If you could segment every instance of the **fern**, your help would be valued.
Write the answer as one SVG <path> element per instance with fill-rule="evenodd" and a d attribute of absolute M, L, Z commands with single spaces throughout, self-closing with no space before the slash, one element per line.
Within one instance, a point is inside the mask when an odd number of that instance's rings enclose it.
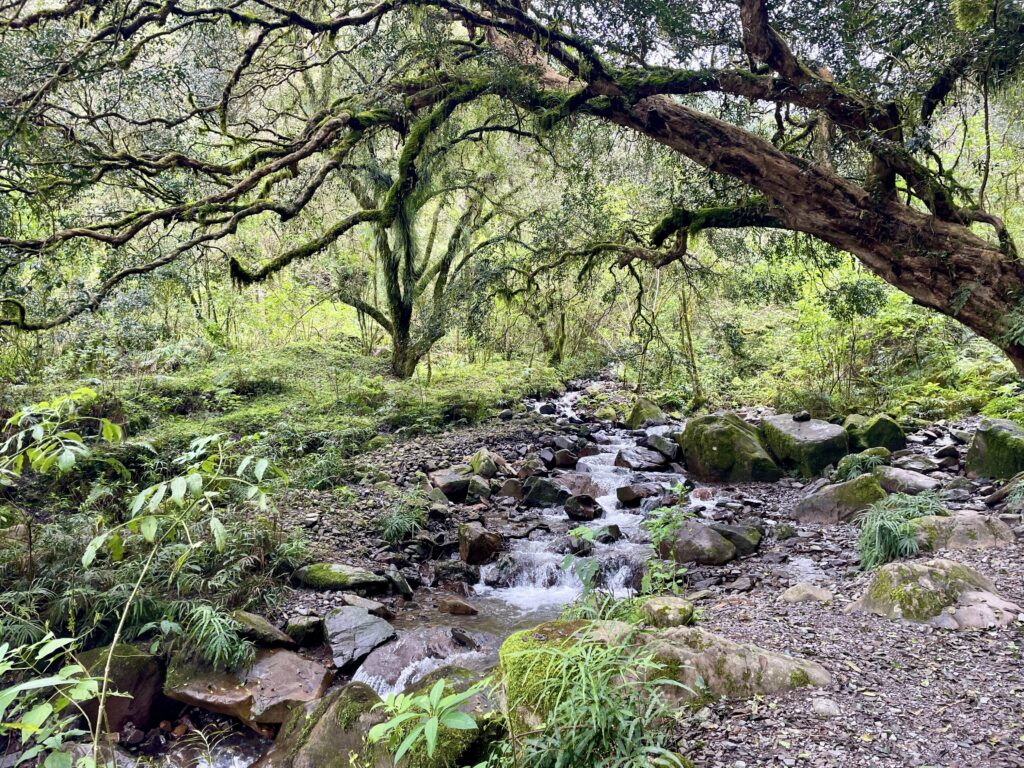
<path fill-rule="evenodd" d="M 860 518 L 860 533 L 857 545 L 860 556 L 861 567 L 865 570 L 872 570 L 878 566 L 897 559 L 914 556 L 918 553 L 917 530 L 911 521 L 923 517 L 947 514 L 935 493 L 923 493 L 916 496 L 904 494 L 892 494 L 873 505 Z"/>

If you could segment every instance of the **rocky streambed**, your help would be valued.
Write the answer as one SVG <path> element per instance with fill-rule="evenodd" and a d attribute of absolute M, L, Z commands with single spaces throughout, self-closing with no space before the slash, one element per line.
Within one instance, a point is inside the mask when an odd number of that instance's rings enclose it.
<path fill-rule="evenodd" d="M 636 595 L 650 562 L 665 557 L 685 566 L 676 595 L 655 599 L 646 615 L 652 642 L 715 689 L 698 708 L 684 708 L 678 732 L 696 766 L 835 766 L 1024 765 L 1024 664 L 1021 660 L 1024 550 L 1020 504 L 1007 479 L 1024 467 L 1024 436 L 1006 424 L 941 423 L 907 433 L 888 417 L 851 418 L 841 425 L 764 410 L 675 420 L 641 400 L 622 424 L 598 406 L 621 396 L 610 381 L 586 383 L 555 399 L 528 403 L 482 427 L 395 443 L 364 458 L 364 480 L 352 488 L 362 517 L 347 516 L 330 493 L 292 492 L 281 506 L 291 524 L 308 528 L 322 562 L 297 573 L 298 586 L 276 626 L 251 618 L 265 668 L 284 670 L 280 677 L 251 673 L 220 680 L 173 670 L 165 689 L 176 700 L 239 718 L 278 742 L 235 736 L 230 749 L 212 750 L 198 764 L 284 766 L 316 764 L 312 731 L 296 728 L 296 713 L 308 724 L 341 707 L 355 707 L 367 724 L 376 698 L 442 676 L 469 681 L 491 669 L 506 636 L 557 618 L 584 587 L 566 557 L 589 560 L 593 585 L 617 596 Z M 921 522 L 917 558 L 867 574 L 859 568 L 856 518 L 871 504 L 893 493 L 933 493 L 948 514 Z M 402 545 L 386 546 L 365 523 L 395 503 L 385 484 L 426 495 L 428 525 Z M 671 536 L 653 541 L 649 521 L 667 506 L 685 512 Z M 714 676 L 721 666 L 759 680 L 747 688 Z M 695 631 L 713 652 L 705 659 L 688 652 Z M 230 690 L 242 704 L 211 700 L 209 690 Z M 701 619 L 695 628 L 687 626 L 695 608 Z M 323 741 L 337 749 L 337 734 Z"/>

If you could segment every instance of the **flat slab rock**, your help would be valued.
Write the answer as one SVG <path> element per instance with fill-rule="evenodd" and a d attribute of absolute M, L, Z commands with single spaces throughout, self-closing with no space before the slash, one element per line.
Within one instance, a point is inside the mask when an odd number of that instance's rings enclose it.
<path fill-rule="evenodd" d="M 1023 609 L 998 595 L 992 582 L 976 570 L 950 560 L 935 559 L 930 561 L 889 563 L 875 572 L 864 594 L 845 610 L 871 613 L 887 618 L 926 623 L 939 628 L 955 630 L 971 628 L 982 629 L 1006 626 L 1015 621 Z"/>
<path fill-rule="evenodd" d="M 293 709 L 323 696 L 334 674 L 321 663 L 284 649 L 266 649 L 258 651 L 251 667 L 241 672 L 223 672 L 197 668 L 181 660 L 172 660 L 164 687 L 165 696 L 177 701 L 236 718 L 250 724 L 281 724 Z"/>
<path fill-rule="evenodd" d="M 762 423 L 762 431 L 771 453 L 785 466 L 796 468 L 802 474 L 807 477 L 818 475 L 829 465 L 834 465 L 849 452 L 849 438 L 842 426 L 819 420 L 796 421 L 791 413 L 765 417 Z"/>
<path fill-rule="evenodd" d="M 329 612 L 324 618 L 324 629 L 326 640 L 332 655 L 334 666 L 339 669 L 350 667 L 366 658 L 374 649 L 396 636 L 396 630 L 385 620 L 369 613 L 367 609 L 355 606 L 346 606 Z"/>
<path fill-rule="evenodd" d="M 922 550 L 931 551 L 948 550 L 952 551 L 975 550 L 985 550 L 1009 546 L 1016 540 L 1011 528 L 1004 522 L 994 516 L 970 511 L 963 511 L 946 516 L 930 516 L 917 519 L 911 522 L 918 530 L 917 537 L 919 546 Z"/>

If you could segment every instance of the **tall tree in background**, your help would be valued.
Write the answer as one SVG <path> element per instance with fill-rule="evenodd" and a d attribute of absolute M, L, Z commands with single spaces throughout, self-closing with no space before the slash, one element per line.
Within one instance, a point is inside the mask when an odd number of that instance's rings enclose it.
<path fill-rule="evenodd" d="M 262 264 L 230 260 L 231 275 L 241 284 L 260 281 L 298 260 L 321 252 L 356 226 L 394 228 L 406 197 L 418 185 L 424 155 L 445 140 L 452 115 L 480 114 L 478 129 L 519 130 L 529 114 L 546 130 L 573 131 L 587 120 L 604 121 L 654 141 L 708 172 L 702 188 L 683 191 L 645 242 L 607 244 L 620 260 L 642 259 L 659 265 L 687 259 L 688 239 L 705 229 L 763 227 L 806 233 L 851 254 L 918 302 L 955 318 L 1000 346 L 1024 372 L 1024 272 L 1004 210 L 1019 191 L 998 197 L 993 181 L 991 142 L 1020 140 L 990 127 L 1000 90 L 1016 80 L 1024 58 L 1024 13 L 1018 3 L 988 0 L 867 5 L 845 0 L 823 7 L 807 0 L 779 5 L 770 13 L 766 0 L 741 0 L 735 5 L 637 0 L 621 4 L 583 0 L 419 0 L 337 3 L 332 0 L 301 0 L 285 7 L 257 0 L 129 0 L 116 4 L 67 1 L 4 7 L 0 50 L 9 68 L 0 85 L 0 186 L 7 195 L 0 218 L 5 324 L 25 330 L 49 329 L 97 307 L 127 279 L 158 270 L 195 251 L 223 259 L 215 243 L 244 235 L 269 217 L 286 225 L 345 173 L 352 154 L 369 141 L 402 141 L 389 186 L 369 204 L 339 211 Z M 970 138 L 952 117 L 972 118 L 984 108 L 984 154 L 979 164 L 958 165 L 959 147 Z M 292 96 L 295 79 L 306 81 L 320 98 L 302 103 Z"/>

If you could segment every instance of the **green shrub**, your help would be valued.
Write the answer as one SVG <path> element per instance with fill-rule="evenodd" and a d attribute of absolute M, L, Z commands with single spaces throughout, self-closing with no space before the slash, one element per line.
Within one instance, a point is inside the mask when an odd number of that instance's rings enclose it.
<path fill-rule="evenodd" d="M 378 527 L 382 537 L 391 544 L 398 544 L 412 537 L 425 526 L 427 519 L 427 512 L 431 502 L 421 490 L 414 490 L 404 494 L 378 519 Z"/>
<path fill-rule="evenodd" d="M 900 558 L 913 556 L 919 552 L 915 526 L 910 522 L 921 517 L 947 514 L 934 493 L 923 493 L 916 496 L 904 494 L 892 494 L 871 506 L 859 519 L 860 531 L 857 546 L 860 556 L 861 567 L 865 570 L 872 570 L 878 566 Z"/>

